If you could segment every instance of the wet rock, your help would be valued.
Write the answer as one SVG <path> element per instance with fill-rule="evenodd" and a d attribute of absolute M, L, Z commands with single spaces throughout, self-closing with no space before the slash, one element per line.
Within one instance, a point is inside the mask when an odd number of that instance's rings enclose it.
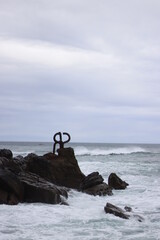
<path fill-rule="evenodd" d="M 130 216 L 126 213 L 125 212 L 124 210 L 110 203 L 107 203 L 105 207 L 104 208 L 105 212 L 111 214 L 112 214 L 121 218 L 125 219 L 129 219 Z"/>
<path fill-rule="evenodd" d="M 88 188 L 82 191 L 85 193 L 96 196 L 96 195 L 103 196 L 110 195 L 108 196 L 113 195 L 112 190 L 106 183 L 103 183 L 99 184 L 95 186 Z"/>
<path fill-rule="evenodd" d="M 8 149 L 0 149 L 0 157 L 4 157 L 8 159 L 12 159 L 13 155 L 12 151 Z"/>
<path fill-rule="evenodd" d="M 144 221 L 144 218 L 141 216 L 137 214 L 135 214 L 132 212 L 132 208 L 127 206 L 124 207 L 124 210 L 110 203 L 107 203 L 105 207 L 104 208 L 105 212 L 111 214 L 112 214 L 121 218 L 126 219 L 133 218 L 140 222 Z"/>
<path fill-rule="evenodd" d="M 19 176 L 19 178 L 24 187 L 24 202 L 28 202 L 30 203 L 37 202 L 53 204 L 65 203 L 64 198 L 65 200 L 68 196 L 67 189 L 66 189 L 62 187 L 58 187 L 55 185 L 36 175 L 36 174 L 31 173 L 27 172 L 29 173 L 21 173 Z"/>
<path fill-rule="evenodd" d="M 129 184 L 124 181 L 118 177 L 115 173 L 111 173 L 108 179 L 108 184 L 111 188 L 116 189 L 125 189 Z"/>
<path fill-rule="evenodd" d="M 80 185 L 80 191 L 84 192 L 88 194 L 96 196 L 96 195 L 103 196 L 108 195 L 112 195 L 112 190 L 107 184 L 102 181 L 104 181 L 103 177 L 98 173 L 100 172 L 94 172 L 88 175 L 89 176 L 84 177 Z"/>
<path fill-rule="evenodd" d="M 99 184 L 103 183 L 104 179 L 102 177 L 99 173 L 100 172 L 94 172 L 88 175 L 89 176 L 84 177 L 80 185 L 80 188 L 82 191 L 86 189 L 90 188 Z"/>

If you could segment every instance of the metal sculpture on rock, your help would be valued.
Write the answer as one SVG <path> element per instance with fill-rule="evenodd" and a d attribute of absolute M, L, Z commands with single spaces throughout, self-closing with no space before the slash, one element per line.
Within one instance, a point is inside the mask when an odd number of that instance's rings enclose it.
<path fill-rule="evenodd" d="M 65 132 L 61 133 L 62 132 L 56 132 L 58 133 L 54 134 L 53 139 L 54 140 L 53 151 L 54 155 L 56 150 L 56 146 L 58 143 L 60 148 L 64 148 L 64 144 L 69 142 L 71 138 L 69 134 Z M 67 140 L 63 141 L 62 138 L 62 134 L 67 136 L 69 138 Z M 59 136 L 59 140 L 56 139 L 57 136 Z"/>

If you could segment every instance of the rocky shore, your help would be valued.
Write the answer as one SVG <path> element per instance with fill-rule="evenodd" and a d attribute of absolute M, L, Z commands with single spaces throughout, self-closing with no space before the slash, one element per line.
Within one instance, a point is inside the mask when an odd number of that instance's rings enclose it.
<path fill-rule="evenodd" d="M 97 195 L 101 196 L 112 195 L 112 189 L 125 189 L 129 184 L 122 180 L 114 173 L 111 173 L 108 178 L 108 183 L 105 183 L 103 177 L 97 172 L 93 172 L 86 176 L 81 170 L 75 157 L 74 150 L 71 148 L 61 148 L 57 150 L 58 154 L 50 153 L 41 156 L 31 153 L 25 157 L 21 156 L 13 157 L 12 151 L 8 149 L 0 149 L 0 204 L 6 204 L 13 205 L 26 202 L 31 203 L 37 202 L 53 204 L 67 204 L 68 192 L 71 188 L 72 189 L 96 196 Z M 107 203 L 104 209 L 106 213 L 110 213 L 123 218 L 128 219 L 129 215 L 119 208 L 109 203 Z"/>

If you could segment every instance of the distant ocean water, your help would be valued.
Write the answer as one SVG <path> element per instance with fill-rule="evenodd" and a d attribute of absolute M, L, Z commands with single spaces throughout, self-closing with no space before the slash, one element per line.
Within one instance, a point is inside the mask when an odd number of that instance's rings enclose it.
<path fill-rule="evenodd" d="M 160 240 L 160 232 L 159 228 L 160 220 L 160 144 L 110 144 L 72 143 L 68 146 L 74 147 L 76 158 L 81 169 L 86 175 L 94 171 L 98 171 L 103 177 L 106 183 L 108 181 L 108 177 L 111 172 L 115 172 L 120 177 L 130 184 L 125 190 L 113 190 L 113 196 L 96 197 L 92 196 L 72 190 L 70 191 L 68 200 L 69 206 L 44 204 L 39 203 L 31 204 L 19 204 L 15 206 L 0 205 L 0 240 L 49 240 L 53 239 L 60 240 L 64 239 L 75 240 L 83 239 L 88 240 L 118 239 L 125 240 Z M 53 147 L 53 143 L 9 142 L 0 142 L 0 148 L 7 148 L 12 150 L 14 156 L 19 155 L 25 156 L 31 152 L 41 155 L 51 151 Z M 132 207 L 134 214 L 138 214 L 144 218 L 144 222 L 138 222 L 134 217 L 127 220 L 119 218 L 104 212 L 104 207 L 108 201 L 113 204 L 122 208 L 126 205 Z"/>

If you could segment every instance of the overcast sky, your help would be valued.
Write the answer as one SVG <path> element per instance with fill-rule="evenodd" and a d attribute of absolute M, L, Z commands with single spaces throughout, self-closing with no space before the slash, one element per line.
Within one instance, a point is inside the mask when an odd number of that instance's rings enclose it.
<path fill-rule="evenodd" d="M 70 132 L 73 142 L 96 142 L 145 143 L 160 143 L 160 0 L 44 0 L 0 0 L 0 141 L 52 141 L 53 134 L 60 131 Z"/>

